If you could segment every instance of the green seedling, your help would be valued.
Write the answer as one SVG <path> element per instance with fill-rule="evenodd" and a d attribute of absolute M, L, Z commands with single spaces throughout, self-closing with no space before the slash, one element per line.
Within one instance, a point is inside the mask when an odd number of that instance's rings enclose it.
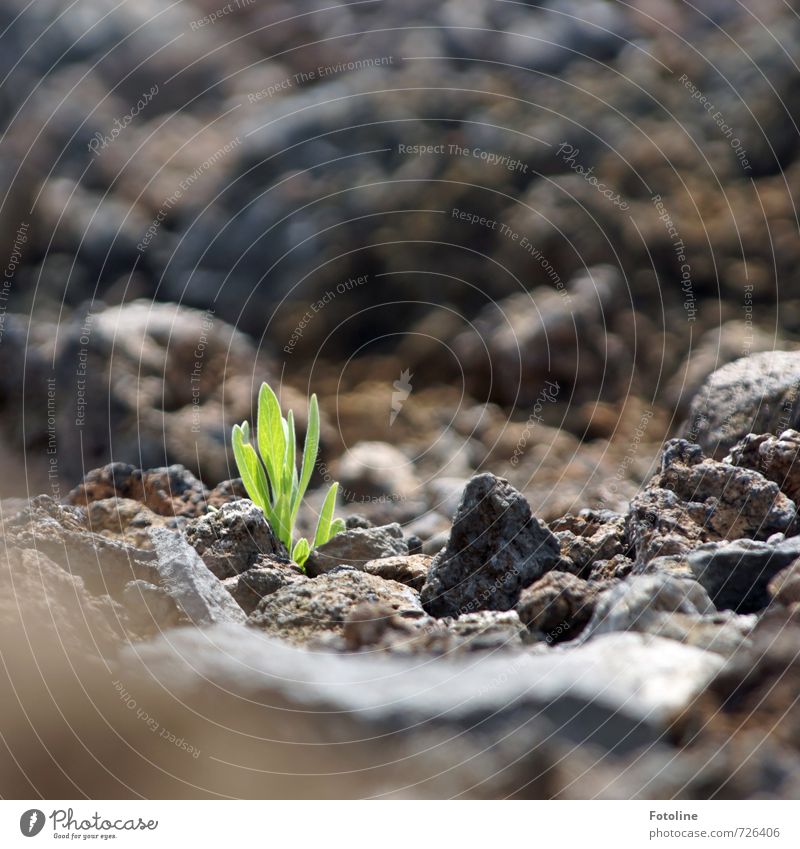
<path fill-rule="evenodd" d="M 263 383 L 259 391 L 256 441 L 257 449 L 251 442 L 250 426 L 247 421 L 233 427 L 232 440 L 235 459 L 246 490 L 253 502 L 261 507 L 279 539 L 283 542 L 295 562 L 302 567 L 313 549 L 325 543 L 345 528 L 343 519 L 333 519 L 338 483 L 334 482 L 327 492 L 319 517 L 313 543 L 304 537 L 293 542 L 294 528 L 299 508 L 308 486 L 319 451 L 320 418 L 317 397 L 312 394 L 309 405 L 308 425 L 299 474 L 296 460 L 297 448 L 293 412 L 289 411 L 285 419 L 282 415 L 279 402 L 269 384 Z"/>

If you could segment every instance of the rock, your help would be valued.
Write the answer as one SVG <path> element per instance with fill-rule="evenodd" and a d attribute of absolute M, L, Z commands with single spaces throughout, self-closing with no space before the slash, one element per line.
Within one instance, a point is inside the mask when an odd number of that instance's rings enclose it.
<path fill-rule="evenodd" d="M 403 618 L 383 605 L 363 601 L 354 607 L 346 620 L 343 633 L 343 645 L 349 650 L 366 648 L 402 655 L 443 656 L 451 657 L 473 651 L 496 651 L 500 649 L 521 648 L 525 629 L 514 611 L 483 611 L 465 615 L 456 620 L 437 620 L 426 616 L 416 619 Z M 327 642 L 327 648 L 336 648 L 336 642 Z"/>
<path fill-rule="evenodd" d="M 427 483 L 426 490 L 428 505 L 431 510 L 448 517 L 455 516 L 459 508 L 465 487 L 469 483 L 468 478 L 456 477 L 437 477 Z"/>
<path fill-rule="evenodd" d="M 758 612 L 769 604 L 768 585 L 775 576 L 800 556 L 800 537 L 794 537 L 775 543 L 761 542 L 744 539 L 722 544 L 710 544 L 702 546 L 686 558 L 697 580 L 707 591 L 716 606 L 721 609 L 731 609 L 740 613 Z"/>
<path fill-rule="evenodd" d="M 218 508 L 223 504 L 235 500 L 249 497 L 245 487 L 241 478 L 236 478 L 223 481 L 211 490 L 208 496 L 207 502 L 209 506 Z"/>
<path fill-rule="evenodd" d="M 404 527 L 409 536 L 414 535 L 421 539 L 424 546 L 434 537 L 440 535 L 448 536 L 451 523 L 442 513 L 428 511 Z M 438 547 L 443 547 L 444 543 Z"/>
<path fill-rule="evenodd" d="M 778 485 L 754 470 L 706 459 L 700 447 L 680 438 L 666 442 L 663 450 L 660 471 L 651 478 L 645 489 L 633 499 L 628 520 L 630 537 L 636 553 L 637 567 L 641 567 L 656 556 L 684 554 L 705 542 L 746 537 L 765 539 L 777 532 L 790 532 L 794 526 L 796 510 L 794 503 L 779 491 Z"/>
<path fill-rule="evenodd" d="M 384 640 L 388 631 L 392 630 L 401 634 L 408 634 L 409 630 L 402 619 L 396 616 L 394 609 L 379 603 L 364 601 L 356 604 L 347 615 L 342 630 L 343 639 L 348 650 L 353 651 L 369 647 L 373 647 Z"/>
<path fill-rule="evenodd" d="M 662 574 L 632 576 L 598 595 L 593 616 L 581 636 L 582 642 L 599 634 L 622 631 L 647 633 L 676 640 L 723 655 L 730 655 L 742 648 L 754 623 L 751 619 L 727 613 L 717 613 L 705 590 L 694 580 Z"/>
<path fill-rule="evenodd" d="M 784 755 L 792 754 L 796 757 L 800 754 L 798 713 L 795 709 L 800 673 L 797 647 L 800 641 L 800 620 L 796 611 L 778 607 L 761 616 L 750 634 L 749 647 L 733 656 L 695 702 L 687 706 L 675 727 L 681 732 L 676 741 L 680 745 L 696 740 L 699 731 L 713 740 L 729 739 L 735 746 L 754 741 L 778 747 Z"/>
<path fill-rule="evenodd" d="M 192 546 L 179 535 L 166 529 L 153 528 L 150 533 L 157 559 L 157 569 L 164 587 L 194 625 L 206 625 L 228 622 L 243 622 L 246 616 L 217 578 L 208 568 Z"/>
<path fill-rule="evenodd" d="M 628 557 L 621 555 L 616 555 L 609 560 L 598 560 L 593 563 L 589 576 L 589 581 L 604 582 L 625 578 L 631 573 L 634 567 L 634 561 Z"/>
<path fill-rule="evenodd" d="M 600 594 L 593 614 L 582 636 L 583 641 L 600 634 L 618 631 L 636 631 L 647 633 L 660 613 L 679 613 L 698 615 L 716 612 L 713 603 L 701 585 L 690 579 L 681 579 L 666 575 L 639 575 L 630 577 Z"/>
<path fill-rule="evenodd" d="M 142 470 L 128 464 L 116 462 L 93 470 L 85 475 L 81 483 L 67 497 L 68 503 L 76 505 L 86 505 L 92 502 L 116 497 L 138 501 L 160 516 L 195 516 L 205 511 L 209 495 L 208 489 L 183 466 L 177 464 L 168 467 Z"/>
<path fill-rule="evenodd" d="M 241 499 L 223 505 L 218 509 L 190 521 L 185 528 L 186 540 L 201 556 L 207 567 L 220 579 L 230 577 L 250 569 L 261 554 L 272 555 L 287 558 L 288 554 L 284 545 L 276 537 L 261 508 L 248 499 Z"/>
<path fill-rule="evenodd" d="M 129 582 L 123 592 L 122 601 L 126 609 L 130 626 L 139 636 L 151 636 L 164 630 L 188 621 L 166 589 L 141 580 Z"/>
<path fill-rule="evenodd" d="M 771 351 L 752 354 L 728 364 L 711 374 L 693 400 L 682 432 L 687 439 L 698 444 L 711 457 L 720 458 L 726 455 L 736 443 L 750 433 L 760 434 L 781 432 L 800 425 L 800 405 L 797 400 L 800 387 L 800 352 Z"/>
<path fill-rule="evenodd" d="M 86 530 L 87 521 L 85 512 L 79 508 L 60 505 L 48 496 L 38 496 L 31 499 L 27 508 L 3 524 L 7 542 L 22 548 L 35 549 L 62 567 L 65 571 L 82 579 L 87 590 L 94 595 L 110 595 L 119 600 L 126 585 L 133 579 L 155 580 L 153 552 Z"/>
<path fill-rule="evenodd" d="M 415 555 L 390 557 L 369 561 L 364 565 L 363 570 L 368 573 L 388 580 L 392 580 L 409 586 L 418 591 L 421 590 L 427 576 L 432 557 L 424 554 L 413 554 Z"/>
<path fill-rule="evenodd" d="M 665 386 L 665 399 L 670 409 L 675 411 L 681 420 L 688 415 L 690 403 L 702 388 L 709 375 L 727 364 L 741 358 L 745 346 L 751 353 L 773 351 L 776 343 L 775 334 L 762 329 L 751 322 L 732 320 L 705 332 L 687 354 L 684 361 Z"/>
<path fill-rule="evenodd" d="M 437 554 L 447 546 L 450 536 L 450 530 L 443 530 L 428 538 L 423 544 L 422 549 L 422 553 L 429 556 L 433 556 Z"/>
<path fill-rule="evenodd" d="M 349 717 L 356 719 L 363 735 L 370 729 L 446 728 L 452 731 L 479 727 L 484 741 L 522 723 L 549 721 L 555 738 L 620 754 L 634 752 L 659 740 L 672 716 L 689 704 L 723 664 L 720 656 L 669 640 L 638 634 L 607 634 L 575 649 L 554 648 L 543 654 L 486 652 L 459 659 L 433 658 L 421 664 L 418 658 L 372 656 L 371 652 L 349 655 L 299 650 L 255 631 L 222 625 L 201 633 L 184 629 L 137 648 L 138 661 L 177 698 L 201 685 L 208 694 L 221 693 L 262 706 L 279 704 L 282 710 L 325 711 L 327 717 Z"/>
<path fill-rule="evenodd" d="M 775 575 L 768 583 L 768 593 L 776 603 L 787 606 L 800 603 L 800 560 L 795 560 Z"/>
<path fill-rule="evenodd" d="M 108 461 L 110 457 L 137 458 L 144 469 L 166 462 L 203 472 L 209 480 L 224 480 L 235 467 L 226 437 L 230 430 L 230 422 L 249 418 L 258 375 L 267 377 L 267 367 L 250 339 L 209 311 L 142 298 L 114 306 L 97 305 L 88 317 L 85 310 L 76 310 L 69 321 L 60 326 L 54 354 L 58 390 L 57 423 L 61 472 L 69 480 L 78 478 L 84 470 Z M 79 396 L 75 362 L 83 363 L 83 393 Z M 80 407 L 82 425 L 75 427 L 77 396 L 91 401 Z M 148 502 L 155 513 L 162 511 Z"/>
<path fill-rule="evenodd" d="M 550 524 L 550 528 L 558 539 L 562 556 L 569 558 L 575 566 L 575 573 L 583 577 L 587 577 L 596 561 L 609 559 L 627 554 L 630 547 L 627 539 L 626 516 L 606 510 L 592 510 L 584 509 L 576 516 L 568 515 Z"/>
<path fill-rule="evenodd" d="M 537 638 L 548 643 L 555 643 L 575 639 L 590 620 L 595 606 L 597 587 L 571 574 L 552 570 L 546 574 L 535 583 L 522 591 L 516 609 L 520 619 Z"/>
<path fill-rule="evenodd" d="M 282 559 L 272 556 L 261 556 L 254 567 L 222 582 L 242 609 L 248 615 L 254 611 L 261 599 L 290 584 L 307 580 L 301 569 L 288 558 Z"/>
<path fill-rule="evenodd" d="M 152 546 L 146 530 L 151 527 L 170 527 L 176 530 L 181 520 L 175 517 L 159 516 L 140 502 L 128 498 L 111 497 L 101 500 L 88 502 L 85 507 L 86 523 L 91 531 L 129 544 L 146 550 Z"/>
<path fill-rule="evenodd" d="M 345 525 L 346 529 L 353 529 L 357 528 L 368 529 L 374 527 L 374 523 L 362 515 L 358 514 L 350 514 L 345 520 Z"/>
<path fill-rule="evenodd" d="M 369 441 L 358 443 L 344 453 L 336 464 L 335 477 L 339 481 L 343 499 L 347 501 L 381 500 L 402 501 L 418 498 L 420 483 L 414 471 L 413 463 L 398 449 L 386 443 Z"/>
<path fill-rule="evenodd" d="M 785 430 L 778 437 L 771 434 L 748 434 L 732 448 L 724 462 L 757 470 L 768 479 L 777 483 L 782 492 L 795 502 L 800 496 L 800 463 L 799 459 L 800 445 L 800 432 L 793 430 Z"/>
<path fill-rule="evenodd" d="M 542 522 L 533 517 L 526 499 L 506 481 L 488 472 L 472 477 L 465 488 L 446 547 L 435 556 L 421 592 L 423 607 L 433 616 L 456 616 L 480 610 L 509 610 L 516 604 L 520 591 L 553 567 L 559 556 L 558 541 Z"/>
<path fill-rule="evenodd" d="M 302 643 L 324 631 L 341 632 L 345 621 L 353 608 L 361 602 L 379 604 L 402 616 L 414 618 L 423 616 L 417 593 L 407 586 L 353 569 L 341 568 L 310 580 L 293 582 L 264 597 L 248 620 L 248 624 L 289 641 Z"/>
<path fill-rule="evenodd" d="M 457 642 L 454 649 L 487 650 L 495 651 L 502 648 L 521 648 L 524 634 L 526 630 L 517 612 L 513 610 L 505 611 L 484 610 L 473 613 L 468 613 L 449 623 L 448 630 Z"/>
<path fill-rule="evenodd" d="M 101 652 L 111 657 L 122 636 L 121 620 L 124 616 L 122 609 L 107 596 L 93 597 L 87 591 L 81 578 L 70 574 L 40 551 L 33 549 L 21 549 L 4 545 L 0 551 L 0 621 L 6 640 L 3 650 L 21 654 L 23 649 L 14 643 L 24 642 L 24 651 L 45 647 L 52 658 L 57 657 L 59 663 L 68 664 L 70 658 L 82 665 L 87 657 L 99 662 Z"/>
<path fill-rule="evenodd" d="M 630 362 L 624 341 L 607 325 L 614 312 L 611 305 L 626 297 L 626 285 L 618 270 L 609 266 L 597 266 L 575 276 L 566 287 L 562 284 L 559 291 L 550 286 L 543 286 L 491 303 L 475 318 L 474 327 L 461 333 L 453 342 L 472 396 L 478 398 L 488 397 L 502 404 L 535 406 L 541 392 L 545 392 L 544 406 L 557 400 L 564 386 L 570 386 L 572 403 L 592 399 L 597 402 L 598 387 L 602 387 L 603 397 L 615 398 L 630 376 L 622 364 Z M 553 358 L 551 351 L 559 350 L 559 358 Z"/>
<path fill-rule="evenodd" d="M 339 533 L 325 544 L 314 549 L 305 564 L 307 574 L 312 577 L 324 574 L 340 566 L 347 565 L 362 570 L 369 561 L 391 557 L 408 555 L 408 546 L 403 536 L 403 531 L 399 524 L 393 523 L 388 525 L 365 529 L 355 528 Z"/>

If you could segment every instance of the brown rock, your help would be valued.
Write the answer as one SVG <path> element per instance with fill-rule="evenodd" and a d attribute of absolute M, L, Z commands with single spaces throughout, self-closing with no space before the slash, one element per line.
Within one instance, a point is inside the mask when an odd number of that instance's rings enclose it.
<path fill-rule="evenodd" d="M 378 603 L 400 615 L 415 618 L 423 616 L 417 593 L 405 585 L 352 569 L 339 569 L 312 579 L 289 583 L 263 599 L 248 620 L 249 624 L 293 642 L 304 642 L 326 630 L 341 633 L 345 622 L 352 609 L 360 602 Z"/>
<path fill-rule="evenodd" d="M 364 571 L 382 578 L 399 582 L 419 591 L 424 583 L 432 560 L 432 556 L 421 554 L 387 557 L 369 561 L 364 566 Z"/>
<path fill-rule="evenodd" d="M 574 639 L 588 623 L 594 611 L 597 594 L 597 588 L 587 581 L 568 573 L 551 571 L 521 593 L 516 609 L 521 621 L 535 634 L 548 643 L 560 642 Z"/>
<path fill-rule="evenodd" d="M 800 602 L 800 558 L 782 570 L 769 581 L 768 588 L 769 595 L 779 604 L 789 606 Z"/>

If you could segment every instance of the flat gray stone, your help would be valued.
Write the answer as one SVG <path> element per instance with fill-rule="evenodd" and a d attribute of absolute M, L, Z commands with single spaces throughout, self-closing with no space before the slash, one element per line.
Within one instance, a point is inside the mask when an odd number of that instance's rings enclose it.
<path fill-rule="evenodd" d="M 466 658 L 439 659 L 316 652 L 296 648 L 247 627 L 220 626 L 199 632 L 193 629 L 177 629 L 168 636 L 130 648 L 149 675 L 164 682 L 177 699 L 201 685 L 228 696 L 286 710 L 320 712 L 319 723 L 352 719 L 365 729 L 376 727 L 392 730 L 448 725 L 465 732 L 479 728 L 482 735 L 494 728 L 545 720 L 553 725 L 557 736 L 581 744 L 591 743 L 618 754 L 658 741 L 674 714 L 687 706 L 723 665 L 721 656 L 666 639 L 638 634 L 608 634 L 578 648 L 527 652 L 474 654 Z"/>
<path fill-rule="evenodd" d="M 195 549 L 179 534 L 164 528 L 153 528 L 148 531 L 156 554 L 156 567 L 163 585 L 191 621 L 196 625 L 245 622 L 246 615 L 215 575 L 211 572 Z"/>
<path fill-rule="evenodd" d="M 718 609 L 731 609 L 739 613 L 752 613 L 764 609 L 769 602 L 768 584 L 774 576 L 800 556 L 800 537 L 791 537 L 775 543 L 743 539 L 724 544 L 712 543 L 701 547 L 687 556 L 687 562 L 699 583 L 706 589 Z"/>

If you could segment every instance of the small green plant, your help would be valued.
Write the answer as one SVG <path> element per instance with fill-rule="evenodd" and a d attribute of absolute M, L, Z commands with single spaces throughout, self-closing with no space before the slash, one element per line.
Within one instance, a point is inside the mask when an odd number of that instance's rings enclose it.
<path fill-rule="evenodd" d="M 232 440 L 235 459 L 246 490 L 253 502 L 261 507 L 279 539 L 285 544 L 293 559 L 298 565 L 303 566 L 311 550 L 325 543 L 345 528 L 343 519 L 333 519 L 338 483 L 334 482 L 327 493 L 319 517 L 313 543 L 302 537 L 293 543 L 294 526 L 301 502 L 308 486 L 319 451 L 320 422 L 318 401 L 315 394 L 311 396 L 308 415 L 308 425 L 299 474 L 296 461 L 297 448 L 293 412 L 289 411 L 285 419 L 282 415 L 279 402 L 269 384 L 263 383 L 259 391 L 256 441 L 258 450 L 251 444 L 250 428 L 247 421 L 233 427 Z"/>

